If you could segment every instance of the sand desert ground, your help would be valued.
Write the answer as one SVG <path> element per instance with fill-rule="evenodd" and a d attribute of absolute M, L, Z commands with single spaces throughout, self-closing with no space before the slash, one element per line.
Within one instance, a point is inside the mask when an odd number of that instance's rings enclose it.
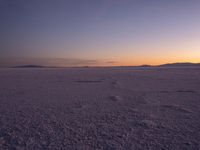
<path fill-rule="evenodd" d="M 26 69 L 20 68 L 0 69 L 0 150 L 43 150 L 47 149 L 54 150 L 72 149 L 83 150 L 153 150 L 200 150 L 200 68 L 181 67 L 179 68 L 156 67 L 148 68 L 118 67 L 108 68 L 32 68 Z"/>

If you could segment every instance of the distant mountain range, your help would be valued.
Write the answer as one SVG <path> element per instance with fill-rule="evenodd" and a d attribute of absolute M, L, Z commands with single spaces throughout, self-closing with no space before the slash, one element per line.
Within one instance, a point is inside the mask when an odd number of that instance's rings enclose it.
<path fill-rule="evenodd" d="M 200 63 L 193 63 L 186 62 L 182 63 L 171 63 L 154 66 L 152 65 L 147 65 L 133 66 L 134 67 L 200 67 Z M 15 66 L 11 68 L 61 68 L 59 67 L 52 67 L 48 66 L 34 65 L 24 65 L 20 66 Z M 83 68 L 85 68 L 84 65 Z M 87 68 L 89 67 L 88 65 Z M 131 67 L 130 65 L 129 67 Z"/>
<path fill-rule="evenodd" d="M 15 66 L 11 68 L 46 68 L 46 66 L 34 65 L 23 65 L 21 66 Z"/>
<path fill-rule="evenodd" d="M 159 65 L 154 66 L 150 65 L 146 65 L 136 66 L 137 67 L 200 67 L 200 63 L 193 63 L 185 62 L 183 63 L 171 63 Z"/>
<path fill-rule="evenodd" d="M 200 68 L 200 63 L 191 63 L 187 62 L 185 63 L 172 63 L 160 65 L 162 67 L 188 67 L 199 66 Z"/>

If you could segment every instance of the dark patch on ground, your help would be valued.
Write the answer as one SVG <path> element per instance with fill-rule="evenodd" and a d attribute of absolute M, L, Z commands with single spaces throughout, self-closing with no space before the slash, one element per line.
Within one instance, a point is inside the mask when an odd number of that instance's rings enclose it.
<path fill-rule="evenodd" d="M 179 90 L 175 92 L 182 93 L 197 93 L 195 91 L 191 90 Z"/>
<path fill-rule="evenodd" d="M 74 82 L 83 83 L 99 83 L 103 81 L 100 80 L 79 80 Z"/>

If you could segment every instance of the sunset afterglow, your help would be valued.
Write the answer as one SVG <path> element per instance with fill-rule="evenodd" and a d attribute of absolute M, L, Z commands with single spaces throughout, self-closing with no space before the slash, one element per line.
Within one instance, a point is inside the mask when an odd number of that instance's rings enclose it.
<path fill-rule="evenodd" d="M 146 0 L 142 1 L 138 0 L 88 0 L 84 1 L 80 0 L 72 1 L 74 0 L 42 0 L 18 0 L 12 1 L 2 0 L 0 4 L 0 17 L 1 21 L 0 28 L 1 35 L 0 36 L 1 43 L 0 48 L 0 66 L 9 66 L 27 64 L 31 64 L 61 66 L 106 66 L 141 65 L 145 64 L 154 65 L 176 62 L 199 62 L 200 58 L 200 22 L 199 18 L 200 10 L 200 1 L 196 0 L 170 0 L 166 1 L 160 0 Z"/>

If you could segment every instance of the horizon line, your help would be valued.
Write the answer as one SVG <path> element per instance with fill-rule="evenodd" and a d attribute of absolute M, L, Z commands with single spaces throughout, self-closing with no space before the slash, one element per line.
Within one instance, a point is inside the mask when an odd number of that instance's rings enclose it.
<path fill-rule="evenodd" d="M 9 66 L 5 67 L 7 66 L 3 67 L 4 66 L 0 67 L 1 68 L 89 68 L 106 67 L 160 67 L 170 65 L 168 66 L 179 65 L 180 67 L 183 66 L 200 65 L 200 62 L 196 63 L 190 62 L 169 62 L 171 63 L 167 63 L 155 65 L 146 64 L 138 65 L 112 65 L 114 66 L 110 65 L 95 65 L 97 66 L 93 65 L 73 66 L 56 66 L 40 65 L 31 64 L 25 65 Z"/>

